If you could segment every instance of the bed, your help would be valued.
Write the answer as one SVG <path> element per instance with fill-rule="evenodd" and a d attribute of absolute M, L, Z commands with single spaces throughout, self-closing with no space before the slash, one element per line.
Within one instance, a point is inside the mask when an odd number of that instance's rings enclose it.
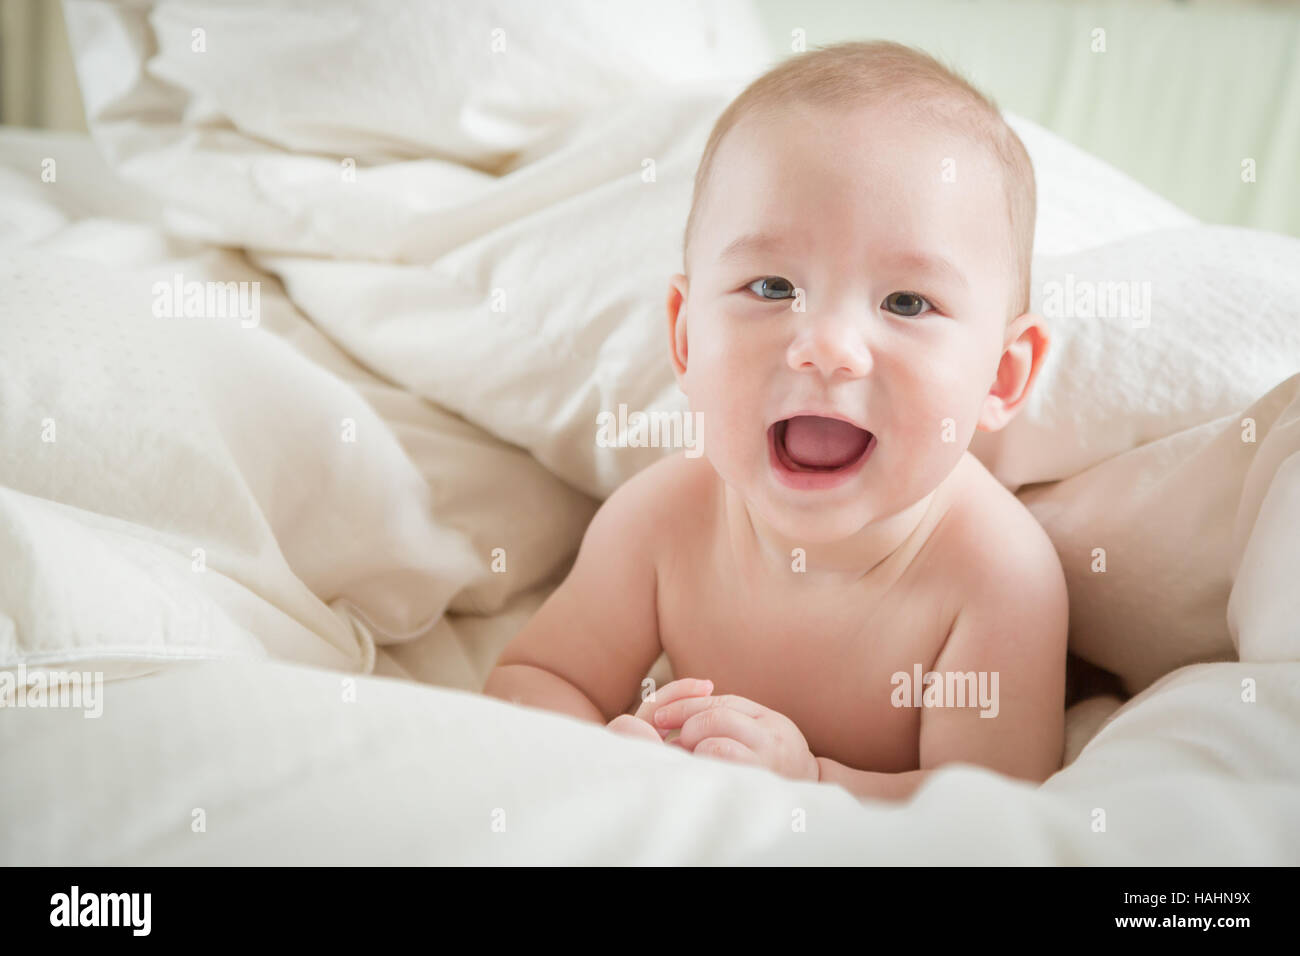
<path fill-rule="evenodd" d="M 1031 403 L 1004 433 L 982 436 L 972 450 L 1037 515 L 1058 548 L 1070 587 L 1072 653 L 1120 678 L 1124 693 L 1080 700 L 1068 710 L 1066 765 L 1039 787 L 960 763 L 941 768 L 904 804 L 857 799 L 845 790 L 697 757 L 479 694 L 496 656 L 565 573 L 598 502 L 665 450 L 599 447 L 593 438 L 602 409 L 684 410 L 664 353 L 661 293 L 679 258 L 694 166 L 714 118 L 767 60 L 751 10 L 739 1 L 638 10 L 573 4 L 568 20 L 536 21 L 526 8 L 401 4 L 382 22 L 343 2 L 328 21 L 286 4 L 68 2 L 66 11 L 92 137 L 3 129 L 0 142 L 0 674 L 99 674 L 97 706 L 0 706 L 0 746 L 11 773 L 0 774 L 0 862 L 7 864 L 1297 864 L 1300 854 L 1300 284 L 1300 240 L 1200 222 L 1053 134 L 1013 116 L 1037 167 L 1040 209 L 1034 266 L 1035 307 L 1048 310 L 1054 346 Z M 1046 297 L 1123 280 L 1142 294 L 1124 309 Z M 666 657 L 650 676 L 672 679 Z"/>

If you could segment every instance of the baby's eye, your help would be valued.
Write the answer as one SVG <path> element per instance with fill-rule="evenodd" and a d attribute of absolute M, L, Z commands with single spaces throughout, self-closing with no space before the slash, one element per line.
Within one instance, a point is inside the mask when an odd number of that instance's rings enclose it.
<path fill-rule="evenodd" d="M 933 306 L 924 298 L 916 294 L 908 292 L 895 292 L 888 295 L 881 306 L 887 310 L 903 316 L 915 316 L 920 314 L 928 308 L 932 310 Z"/>
<path fill-rule="evenodd" d="M 786 279 L 779 277 L 765 277 L 749 284 L 748 288 L 756 294 L 765 299 L 776 300 L 789 298 L 793 297 L 795 287 Z"/>

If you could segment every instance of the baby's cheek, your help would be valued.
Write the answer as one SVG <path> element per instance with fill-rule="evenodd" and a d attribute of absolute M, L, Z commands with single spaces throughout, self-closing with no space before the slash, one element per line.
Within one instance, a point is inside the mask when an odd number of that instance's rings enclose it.
<path fill-rule="evenodd" d="M 908 464 L 908 470 L 919 485 L 936 485 L 961 457 L 974 430 L 974 420 L 961 405 L 940 395 L 930 395 L 927 400 L 917 402 L 907 409 L 907 421 L 903 428 L 890 434 L 895 444 L 902 446 L 895 449 Z"/>
<path fill-rule="evenodd" d="M 711 416 L 706 413 L 704 424 L 704 452 L 721 476 L 733 483 L 742 483 L 759 461 L 758 452 L 759 426 L 747 427 L 747 420 L 743 409 L 730 404 L 722 403 L 721 407 L 717 406 Z"/>
<path fill-rule="evenodd" d="M 700 373 L 691 384 L 693 389 L 689 392 L 692 410 L 702 412 L 706 418 L 705 427 L 721 437 L 757 421 L 761 414 L 757 397 L 753 393 L 753 383 L 744 371 L 727 362 L 701 363 Z"/>
<path fill-rule="evenodd" d="M 712 432 L 706 424 L 705 453 L 721 478 L 733 487 L 746 493 L 754 492 L 763 483 L 768 465 L 768 446 L 761 418 L 752 407 L 731 406 L 728 414 L 713 421 Z"/>
<path fill-rule="evenodd" d="M 978 416 L 979 398 L 966 359 L 959 355 L 936 356 L 930 365 L 910 383 L 908 400 L 904 402 L 904 408 L 912 422 L 911 432 L 932 452 L 941 453 L 954 447 L 963 447 L 973 433 Z"/>

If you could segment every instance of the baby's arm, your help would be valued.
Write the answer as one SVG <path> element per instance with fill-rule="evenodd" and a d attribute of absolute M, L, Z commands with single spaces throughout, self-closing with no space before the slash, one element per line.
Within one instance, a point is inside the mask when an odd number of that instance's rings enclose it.
<path fill-rule="evenodd" d="M 484 694 L 526 705 L 552 710 L 603 724 L 626 710 L 637 696 L 641 681 L 661 653 L 656 608 L 656 576 L 653 552 L 656 510 L 652 467 L 621 486 L 600 508 L 588 528 L 572 571 L 500 656 L 485 685 Z"/>
<path fill-rule="evenodd" d="M 997 674 L 996 716 L 981 717 L 982 707 L 924 707 L 921 712 L 920 770 L 891 774 L 859 771 L 824 757 L 818 758 L 822 781 L 839 783 L 858 795 L 892 799 L 908 797 L 936 767 L 955 762 L 983 766 L 1023 780 L 1041 782 L 1060 768 L 1064 747 L 1064 704 L 1068 622 L 1068 596 L 1059 560 L 1047 534 L 1035 523 L 1022 534 L 1005 534 L 993 544 L 1001 560 L 990 564 L 958 614 L 933 670 L 942 676 L 954 673 Z"/>

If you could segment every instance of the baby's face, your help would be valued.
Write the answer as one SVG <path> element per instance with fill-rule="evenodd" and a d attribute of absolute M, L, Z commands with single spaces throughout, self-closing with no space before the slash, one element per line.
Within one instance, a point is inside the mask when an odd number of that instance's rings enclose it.
<path fill-rule="evenodd" d="M 673 333 L 680 386 L 704 421 L 704 451 L 717 471 L 776 531 L 812 543 L 837 540 L 907 507 L 933 491 L 958 463 L 979 423 L 1001 358 L 1013 286 L 1009 227 L 1000 171 L 993 158 L 962 134 L 903 121 L 887 106 L 847 111 L 823 109 L 788 111 L 779 121 L 747 117 L 721 143 L 691 249 L 690 278 L 673 280 L 685 300 Z"/>

